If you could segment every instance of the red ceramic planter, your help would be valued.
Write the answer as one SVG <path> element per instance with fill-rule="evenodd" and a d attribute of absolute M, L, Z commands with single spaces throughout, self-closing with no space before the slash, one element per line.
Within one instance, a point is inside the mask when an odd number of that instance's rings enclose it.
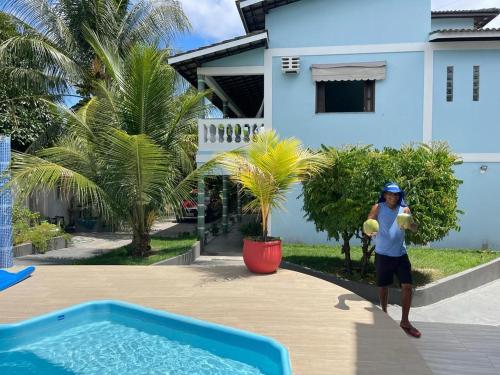
<path fill-rule="evenodd" d="M 244 239 L 243 253 L 243 257 L 246 267 L 252 272 L 260 274 L 267 274 L 275 272 L 281 263 L 282 253 L 281 240 L 276 240 L 265 242 L 261 242 L 248 239 Z"/>

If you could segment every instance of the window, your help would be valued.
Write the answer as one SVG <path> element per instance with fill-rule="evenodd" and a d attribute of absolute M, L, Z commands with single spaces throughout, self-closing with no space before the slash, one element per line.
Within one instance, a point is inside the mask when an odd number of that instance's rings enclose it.
<path fill-rule="evenodd" d="M 448 66 L 447 68 L 447 72 L 446 91 L 446 98 L 447 102 L 452 102 L 453 100 L 453 75 L 454 67 L 452 66 Z"/>
<path fill-rule="evenodd" d="M 364 81 L 320 81 L 316 82 L 316 113 L 354 112 L 375 112 L 375 80 L 366 80 Z"/>
<path fill-rule="evenodd" d="M 473 101 L 479 101 L 479 89 L 480 71 L 480 67 L 478 66 L 473 66 Z"/>

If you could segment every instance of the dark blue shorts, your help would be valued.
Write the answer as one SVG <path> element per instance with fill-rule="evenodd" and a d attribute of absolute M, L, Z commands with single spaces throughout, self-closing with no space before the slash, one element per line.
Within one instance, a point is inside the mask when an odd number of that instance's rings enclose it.
<path fill-rule="evenodd" d="M 400 284 L 413 284 L 411 269 L 411 264 L 407 254 L 399 257 L 392 257 L 379 254 L 376 253 L 375 257 L 375 261 L 377 280 L 377 286 L 382 287 L 393 285 L 393 278 L 396 274 Z"/>

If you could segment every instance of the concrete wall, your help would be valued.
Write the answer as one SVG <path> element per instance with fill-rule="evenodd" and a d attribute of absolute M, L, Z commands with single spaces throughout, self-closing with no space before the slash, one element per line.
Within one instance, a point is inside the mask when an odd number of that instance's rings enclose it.
<path fill-rule="evenodd" d="M 500 97 L 498 89 L 498 82 L 500 82 L 500 50 L 456 50 L 452 51 L 435 51 L 434 56 L 434 82 L 433 105 L 433 140 L 447 140 L 455 151 L 461 153 L 500 153 L 500 126 L 498 126 L 498 110 L 500 106 Z M 446 102 L 446 84 L 447 66 L 454 66 L 454 93 L 452 102 Z M 479 101 L 473 101 L 473 65 L 480 65 L 480 80 Z"/>
<path fill-rule="evenodd" d="M 279 57 L 273 58 L 273 112 L 272 119 L 273 127 L 284 137 L 294 136 L 300 138 L 309 147 L 319 147 L 322 143 L 332 146 L 360 143 L 373 144 L 380 147 L 386 145 L 397 146 L 415 140 L 422 140 L 423 108 L 423 52 L 407 52 L 401 53 L 318 56 L 301 56 L 301 72 L 297 76 L 281 74 Z M 310 68 L 311 64 L 326 64 L 344 62 L 360 62 L 363 61 L 387 61 L 387 79 L 377 81 L 375 91 L 375 113 L 315 113 L 316 84 L 312 79 Z"/>
<path fill-rule="evenodd" d="M 346 144 L 374 144 L 377 148 L 386 145 L 397 146 L 414 141 L 422 141 L 423 111 L 423 52 L 406 53 L 317 56 L 301 56 L 302 70 L 298 76 L 281 75 L 279 58 L 273 59 L 273 127 L 284 137 L 296 136 L 308 146 L 316 148 L 322 143 L 335 146 Z M 500 50 L 495 50 L 463 51 L 436 51 L 434 65 L 433 112 L 433 139 L 447 141 L 456 153 L 500 153 L 500 128 L 496 123 L 497 110 L 500 106 L 500 97 L 496 92 L 496 83 L 500 81 Z M 451 232 L 449 236 L 433 246 L 439 247 L 500 249 L 500 236 L 497 232 L 495 215 L 500 208 L 500 202 L 497 191 L 500 184 L 500 163 L 480 163 L 465 163 L 456 167 L 456 176 L 464 181 L 459 190 L 459 208 L 465 212 L 460 217 L 461 232 Z M 350 61 L 387 61 L 387 79 L 376 84 L 376 113 L 334 114 L 314 114 L 315 90 L 309 68 L 312 63 L 332 63 Z M 288 196 L 287 211 L 274 213 L 272 220 L 273 235 L 283 236 L 285 240 L 294 242 L 321 243 L 327 242 L 326 233 L 316 233 L 313 223 L 307 223 L 303 217 L 300 187 Z M 454 102 L 446 102 L 446 68 L 449 64 L 454 66 Z M 480 101 L 472 102 L 472 65 L 480 65 Z M 481 164 L 488 167 L 487 173 L 480 173 Z"/>
<path fill-rule="evenodd" d="M 56 191 L 48 191 L 44 192 L 40 192 L 36 194 L 28 200 L 28 206 L 31 211 L 35 212 L 39 212 L 42 220 L 46 218 L 52 218 L 56 216 L 64 216 L 66 225 L 70 224 L 69 223 L 69 214 L 68 210 L 70 206 L 69 201 L 64 199 L 58 196 Z"/>
<path fill-rule="evenodd" d="M 270 10 L 266 17 L 266 28 L 270 34 L 270 48 L 285 47 L 302 47 L 362 44 L 423 42 L 427 40 L 431 19 L 430 0 L 349 0 L 308 0 L 293 3 Z"/>

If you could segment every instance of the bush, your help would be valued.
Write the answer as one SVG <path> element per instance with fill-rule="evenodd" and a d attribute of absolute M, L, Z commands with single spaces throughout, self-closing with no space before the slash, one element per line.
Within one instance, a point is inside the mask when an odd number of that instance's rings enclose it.
<path fill-rule="evenodd" d="M 45 253 L 48 249 L 50 239 L 56 237 L 63 236 L 67 239 L 70 237 L 58 226 L 45 221 L 39 222 L 40 214 L 29 210 L 29 209 L 21 205 L 15 204 L 13 208 L 13 227 L 14 245 L 16 245 L 27 242 L 31 242 L 37 253 Z"/>
<path fill-rule="evenodd" d="M 257 220 L 253 220 L 248 223 L 241 225 L 240 228 L 241 233 L 246 237 L 261 237 L 262 235 L 262 224 Z"/>
<path fill-rule="evenodd" d="M 28 241 L 32 242 L 33 245 L 37 253 L 45 253 L 48 249 L 50 239 L 64 235 L 64 233 L 60 227 L 56 225 L 44 221 L 39 224 L 31 228 L 28 232 Z"/>
<path fill-rule="evenodd" d="M 13 232 L 14 246 L 29 241 L 28 236 L 31 227 L 39 224 L 39 213 L 32 212 L 27 208 L 18 204 L 14 204 L 13 209 Z"/>
<path fill-rule="evenodd" d="M 362 241 L 363 256 L 361 273 L 364 274 L 374 248 L 371 244 L 371 239 L 363 234 L 362 226 L 373 204 L 377 202 L 382 186 L 389 181 L 397 182 L 406 193 L 406 200 L 419 227 L 417 233 L 407 233 L 406 243 L 421 245 L 442 239 L 452 230 L 459 230 L 458 216 L 461 212 L 457 205 L 459 185 L 463 182 L 454 176 L 453 167 L 460 162 L 445 143 L 434 143 L 430 145 L 415 145 L 405 146 L 400 149 L 386 148 L 382 151 L 376 150 L 369 146 L 352 146 L 341 149 L 330 148 L 323 146 L 323 150 L 333 166 L 304 182 L 304 211 L 308 220 L 314 222 L 317 231 L 326 231 L 329 238 L 334 238 L 338 241 L 342 239 L 342 252 L 345 256 L 345 266 L 347 273 L 351 272 L 350 246 L 349 242 L 354 236 Z"/>

